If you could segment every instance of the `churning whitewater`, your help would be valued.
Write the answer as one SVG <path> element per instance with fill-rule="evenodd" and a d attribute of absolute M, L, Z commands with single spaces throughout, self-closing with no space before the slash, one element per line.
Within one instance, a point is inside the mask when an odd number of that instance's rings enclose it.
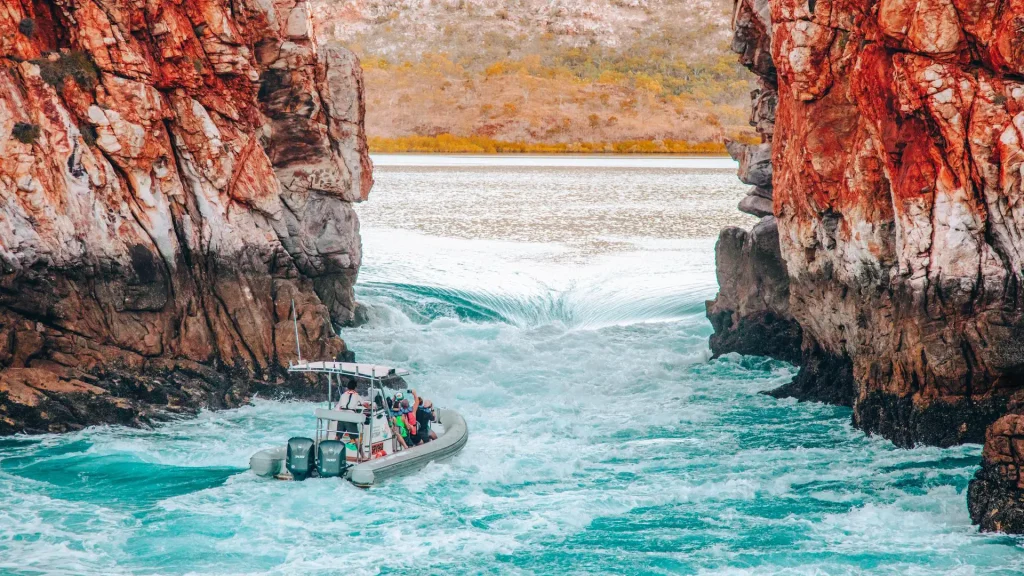
<path fill-rule="evenodd" d="M 795 370 L 782 362 L 738 356 L 709 360 L 704 301 L 714 296 L 713 239 L 721 226 L 745 221 L 733 207 L 744 194 L 730 162 L 713 160 L 378 157 L 376 197 L 361 208 L 365 262 L 356 294 L 365 307 L 366 324 L 341 333 L 359 359 L 409 368 L 417 391 L 466 415 L 471 441 L 456 459 L 364 491 L 338 480 L 271 482 L 246 473 L 249 455 L 292 435 L 309 435 L 313 404 L 258 400 L 251 406 L 142 430 L 95 428 L 71 435 L 0 439 L 0 574 L 295 574 L 316 573 L 665 574 L 688 573 L 767 574 L 1016 574 L 1024 570 L 1021 540 L 977 533 L 967 517 L 964 490 L 979 461 L 979 446 L 902 450 L 851 428 L 849 409 L 774 399 L 757 393 L 790 380 Z"/>

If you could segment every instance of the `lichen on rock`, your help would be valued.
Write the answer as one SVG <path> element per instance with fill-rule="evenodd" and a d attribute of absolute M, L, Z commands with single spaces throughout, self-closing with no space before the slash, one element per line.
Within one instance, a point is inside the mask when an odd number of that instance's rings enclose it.
<path fill-rule="evenodd" d="M 143 424 L 159 412 L 236 405 L 258 390 L 284 389 L 283 367 L 296 358 L 291 306 L 294 301 L 303 353 L 330 358 L 346 350 L 331 324 L 351 322 L 355 307 L 352 289 L 361 259 L 357 217 L 350 204 L 366 199 L 373 181 L 364 135 L 361 68 L 353 55 L 341 47 L 319 46 L 312 36 L 308 2 L 291 0 L 227 2 L 223 0 L 105 4 L 87 0 L 47 0 L 31 3 L 5 2 L 0 21 L 0 265 L 0 432 L 59 431 L 101 422 Z M 26 138 L 24 125 L 35 127 L 34 138 Z M 32 20 L 32 34 L 23 33 L 25 19 Z"/>

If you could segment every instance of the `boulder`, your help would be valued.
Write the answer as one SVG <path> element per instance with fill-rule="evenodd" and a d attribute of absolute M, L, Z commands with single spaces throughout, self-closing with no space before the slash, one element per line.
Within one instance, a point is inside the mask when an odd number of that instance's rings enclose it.
<path fill-rule="evenodd" d="M 765 198 L 761 196 L 753 195 L 748 195 L 741 200 L 738 205 L 738 209 L 742 212 L 761 218 L 762 217 L 773 215 L 771 200 Z"/>

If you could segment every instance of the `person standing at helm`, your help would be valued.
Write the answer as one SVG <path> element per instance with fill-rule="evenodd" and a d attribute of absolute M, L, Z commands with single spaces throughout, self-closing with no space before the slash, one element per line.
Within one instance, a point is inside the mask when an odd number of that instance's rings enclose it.
<path fill-rule="evenodd" d="M 350 380 L 346 386 L 346 391 L 342 393 L 341 397 L 335 407 L 336 410 L 363 413 L 363 403 L 362 399 L 356 391 L 357 385 L 355 380 Z M 339 422 L 339 432 L 350 433 L 354 436 L 359 434 L 358 424 L 351 422 Z"/>

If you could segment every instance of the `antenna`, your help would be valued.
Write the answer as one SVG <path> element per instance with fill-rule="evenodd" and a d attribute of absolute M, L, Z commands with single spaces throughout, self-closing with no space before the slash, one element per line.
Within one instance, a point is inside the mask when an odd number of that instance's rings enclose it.
<path fill-rule="evenodd" d="M 297 323 L 297 318 L 294 300 L 293 298 L 291 302 L 293 321 L 295 337 L 299 363 L 303 362 L 302 361 L 301 350 L 299 339 Z"/>

